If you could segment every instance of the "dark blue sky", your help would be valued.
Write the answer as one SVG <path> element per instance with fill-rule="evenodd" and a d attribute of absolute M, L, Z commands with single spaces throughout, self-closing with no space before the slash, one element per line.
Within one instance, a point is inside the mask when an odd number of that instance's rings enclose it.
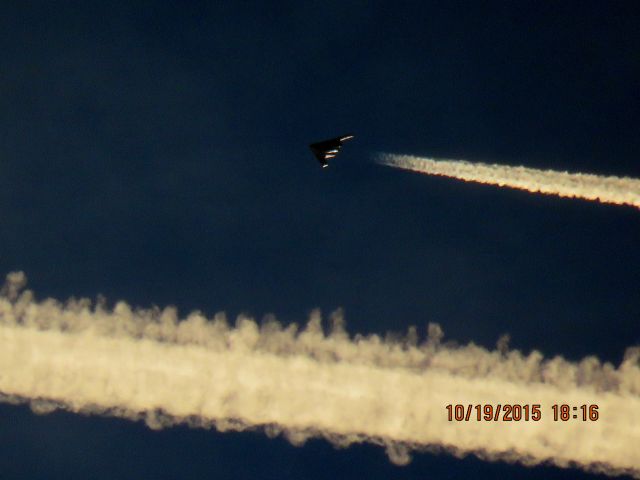
<path fill-rule="evenodd" d="M 303 322 L 312 308 L 345 309 L 349 332 L 380 333 L 438 321 L 449 339 L 491 346 L 502 333 L 511 333 L 512 347 L 577 359 L 593 354 L 618 364 L 626 347 L 640 343 L 640 213 L 637 209 L 532 195 L 392 170 L 371 163 L 371 155 L 382 151 L 640 177 L 640 10 L 634 2 L 317 2 L 13 2 L 0 10 L 0 273 L 23 269 L 38 297 L 105 296 L 142 306 L 174 304 L 184 311 L 273 314 L 285 322 Z M 178 428 L 156 433 L 125 421 L 62 414 L 34 417 L 27 408 L 2 406 L 0 410 L 0 470 L 3 478 L 216 478 L 459 477 L 577 478 L 576 470 L 532 469 L 424 454 L 404 469 L 389 464 L 381 448 L 364 446 L 337 451 L 321 440 L 299 449 L 261 434 L 222 434 Z M 349 131 L 357 135 L 328 170 L 320 170 L 306 144 Z"/>

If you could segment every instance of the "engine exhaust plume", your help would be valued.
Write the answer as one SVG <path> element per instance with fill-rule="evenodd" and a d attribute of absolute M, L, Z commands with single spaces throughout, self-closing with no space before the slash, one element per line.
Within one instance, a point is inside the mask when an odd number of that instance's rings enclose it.
<path fill-rule="evenodd" d="M 474 163 L 461 160 L 426 158 L 406 155 L 388 154 L 378 154 L 377 159 L 378 163 L 392 167 L 433 175 L 444 176 L 461 180 L 524 190 L 534 193 L 540 193 L 565 197 L 572 197 L 612 204 L 633 206 L 640 209 L 640 179 L 579 173 L 573 173 L 494 164 Z"/>
<path fill-rule="evenodd" d="M 321 436 L 340 446 L 366 441 L 385 446 L 392 462 L 407 463 L 413 450 L 447 451 L 460 456 L 472 453 L 486 460 L 504 460 L 530 465 L 545 463 L 613 474 L 627 473 L 640 477 L 640 348 L 631 349 L 618 367 L 591 357 L 575 363 L 559 357 L 546 360 L 538 351 L 527 354 L 509 349 L 505 338 L 494 351 L 471 344 L 457 347 L 441 343 L 442 329 L 430 323 L 427 337 L 421 344 L 414 328 L 403 338 L 348 336 L 339 312 L 332 316 L 330 333 L 324 334 L 319 313 L 314 311 L 306 327 L 284 326 L 271 319 L 260 324 L 242 316 L 231 327 L 222 313 L 208 319 L 197 311 L 180 320 L 174 308 L 133 309 L 121 301 L 111 310 L 101 301 L 94 305 L 88 300 L 36 301 L 30 291 L 22 290 L 26 280 L 22 273 L 12 273 L 0 296 L 0 401 L 30 403 L 34 411 L 44 413 L 60 408 L 79 413 L 110 415 L 145 421 L 154 429 L 179 423 L 221 429 L 263 428 L 269 436 L 282 433 L 297 445 L 312 436 Z M 554 420 L 553 404 L 573 407 L 590 406 L 589 418 Z M 520 421 L 505 421 L 505 405 L 521 405 Z M 454 418 L 450 422 L 447 405 L 462 405 L 464 420 L 456 407 L 451 407 Z M 534 420 L 534 405 L 539 405 L 540 419 Z M 482 418 L 477 417 L 475 405 L 481 405 Z M 592 418 L 592 405 L 597 405 L 597 419 Z"/>

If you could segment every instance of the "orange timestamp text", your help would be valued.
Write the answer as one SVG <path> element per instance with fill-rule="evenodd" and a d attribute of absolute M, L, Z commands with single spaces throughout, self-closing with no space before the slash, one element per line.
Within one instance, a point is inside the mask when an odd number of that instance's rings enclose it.
<path fill-rule="evenodd" d="M 452 422 L 485 421 L 497 422 L 528 421 L 536 422 L 542 420 L 542 404 L 466 404 L 447 404 L 446 408 L 448 421 Z M 565 422 L 572 420 L 591 421 L 597 421 L 599 417 L 598 406 L 594 404 L 590 405 L 585 404 L 573 406 L 568 404 L 553 404 L 551 408 L 553 415 L 553 420 Z"/>

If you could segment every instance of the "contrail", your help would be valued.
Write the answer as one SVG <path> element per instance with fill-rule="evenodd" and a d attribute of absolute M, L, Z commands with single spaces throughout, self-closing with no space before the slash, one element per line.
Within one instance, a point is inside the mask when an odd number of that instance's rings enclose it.
<path fill-rule="evenodd" d="M 640 475 L 640 348 L 630 348 L 619 367 L 590 357 L 574 363 L 560 357 L 545 359 L 538 351 L 526 354 L 510 349 L 502 339 L 494 351 L 474 345 L 456 346 L 442 343 L 442 329 L 430 323 L 426 340 L 419 342 L 414 328 L 403 339 L 346 334 L 340 314 L 333 315 L 330 333 L 324 334 L 319 313 L 314 312 L 305 328 L 283 327 L 272 319 L 259 324 L 242 316 L 230 327 L 222 313 L 208 319 L 197 311 L 180 320 L 174 308 L 133 309 L 121 301 L 110 310 L 102 300 L 93 305 L 89 300 L 37 301 L 29 290 L 22 290 L 26 280 L 22 273 L 11 273 L 0 297 L 0 391 L 5 402 L 30 402 L 35 411 L 42 413 L 58 408 L 88 414 L 102 414 L 145 420 L 154 429 L 178 423 L 221 429 L 263 428 L 268 435 L 284 434 L 297 445 L 314 436 L 323 436 L 339 446 L 365 441 L 383 445 L 394 463 L 407 463 L 411 450 L 445 451 L 460 456 L 472 453 L 486 460 L 504 460 L 529 465 L 544 463 L 606 473 Z M 565 405 L 580 418 L 554 419 L 553 405 Z M 505 421 L 506 405 L 519 405 L 520 420 Z M 452 406 L 453 422 L 448 419 L 447 404 Z M 481 420 L 477 416 L 475 405 L 480 405 Z M 537 409 L 541 418 L 533 421 Z"/>
<path fill-rule="evenodd" d="M 579 173 L 573 173 L 494 164 L 474 163 L 461 160 L 425 158 L 406 155 L 389 154 L 383 153 L 376 156 L 378 163 L 393 167 L 434 175 L 444 176 L 462 180 L 525 190 L 530 192 L 585 199 L 620 205 L 630 205 L 640 209 L 640 179 Z"/>

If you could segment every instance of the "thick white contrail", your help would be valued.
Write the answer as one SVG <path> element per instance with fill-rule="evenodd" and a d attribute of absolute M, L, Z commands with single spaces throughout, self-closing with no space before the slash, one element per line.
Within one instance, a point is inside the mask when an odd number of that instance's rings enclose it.
<path fill-rule="evenodd" d="M 494 164 L 474 163 L 461 160 L 426 158 L 406 155 L 388 154 L 379 154 L 376 158 L 379 163 L 389 166 L 434 175 L 444 176 L 462 180 L 525 190 L 530 192 L 585 199 L 620 205 L 629 205 L 640 208 L 640 179 L 579 173 L 573 173 Z"/>
<path fill-rule="evenodd" d="M 530 465 L 544 462 L 612 474 L 627 473 L 640 477 L 640 349 L 630 349 L 618 368 L 590 357 L 576 363 L 559 358 L 545 359 L 537 351 L 528 355 L 509 350 L 503 340 L 494 352 L 472 344 L 460 347 L 440 343 L 443 334 L 437 325 L 430 325 L 428 339 L 419 345 L 413 328 L 403 340 L 346 335 L 339 315 L 333 317 L 331 333 L 325 335 L 316 312 L 305 328 L 283 327 L 272 320 L 261 325 L 241 317 L 232 328 L 220 313 L 210 320 L 196 312 L 179 321 L 174 309 L 133 310 L 123 302 L 108 310 L 102 302 L 92 306 L 88 300 L 71 300 L 63 304 L 53 300 L 36 301 L 28 290 L 20 293 L 25 280 L 21 273 L 13 273 L 0 296 L 0 391 L 5 402 L 28 401 L 38 413 L 60 408 L 76 412 L 106 414 L 144 420 L 158 428 L 180 422 L 219 429 L 263 428 L 269 434 L 285 433 L 295 444 L 317 434 L 341 445 L 363 440 L 385 445 L 393 462 L 407 463 L 410 450 L 445 450 L 461 456 L 471 452 L 487 460 L 501 459 Z M 553 404 L 570 406 L 567 421 L 554 421 Z M 519 405 L 521 421 L 505 421 L 505 405 Z M 451 414 L 463 414 L 463 421 L 448 421 L 447 405 L 463 405 Z M 540 421 L 534 421 L 535 405 L 539 405 Z M 482 420 L 477 419 L 476 405 L 481 405 Z"/>

